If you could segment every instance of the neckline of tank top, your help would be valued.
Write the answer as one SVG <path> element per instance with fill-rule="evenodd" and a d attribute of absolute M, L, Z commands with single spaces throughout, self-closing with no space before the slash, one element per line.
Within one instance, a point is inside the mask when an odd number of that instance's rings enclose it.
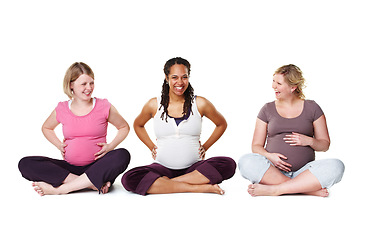
<path fill-rule="evenodd" d="M 79 116 L 72 112 L 71 107 L 72 100 L 69 100 L 68 103 L 68 109 L 69 113 L 71 113 L 74 117 L 79 118 L 84 118 L 88 116 L 94 111 L 96 103 L 96 98 L 93 98 L 93 106 L 91 110 L 91 111 L 84 115 Z"/>
<path fill-rule="evenodd" d="M 71 111 L 71 104 L 73 100 L 71 99 L 72 100 L 68 100 L 68 106 Z M 95 107 L 96 99 L 94 96 L 93 101 L 93 109 Z"/>
<path fill-rule="evenodd" d="M 188 119 L 190 116 L 190 112 L 192 112 L 192 104 L 189 110 L 188 114 L 185 115 L 181 117 L 176 118 L 171 116 L 168 114 L 167 115 L 167 116 L 176 120 L 182 120 L 180 121 Z M 196 101 L 196 99 L 197 95 L 194 95 L 194 101 Z"/>
<path fill-rule="evenodd" d="M 189 112 L 187 112 L 189 113 L 183 116 L 178 118 L 172 117 L 171 116 L 167 114 L 167 115 L 169 118 L 173 118 L 175 121 L 177 126 L 183 121 L 188 119 L 190 116 L 191 108 Z"/>

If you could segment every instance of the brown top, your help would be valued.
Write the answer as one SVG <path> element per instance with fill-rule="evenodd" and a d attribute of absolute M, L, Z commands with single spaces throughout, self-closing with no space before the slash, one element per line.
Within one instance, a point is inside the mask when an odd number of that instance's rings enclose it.
<path fill-rule="evenodd" d="M 324 113 L 316 102 L 312 100 L 305 100 L 302 113 L 298 117 L 292 118 L 285 118 L 279 115 L 274 102 L 270 102 L 264 105 L 258 114 L 258 118 L 268 124 L 267 129 L 267 136 L 266 151 L 273 153 L 278 153 L 282 154 L 288 158 L 286 161 L 292 165 L 291 171 L 296 171 L 309 162 L 315 160 L 315 154 L 313 149 L 308 146 L 291 146 L 283 140 L 284 136 L 294 132 L 313 137 L 314 135 L 314 131 L 313 122 L 323 115 Z"/>

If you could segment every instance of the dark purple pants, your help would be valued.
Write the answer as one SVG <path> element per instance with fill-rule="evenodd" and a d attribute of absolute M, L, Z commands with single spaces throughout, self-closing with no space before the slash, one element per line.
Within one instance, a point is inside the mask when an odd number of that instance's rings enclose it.
<path fill-rule="evenodd" d="M 70 173 L 77 175 L 81 175 L 85 173 L 94 186 L 100 191 L 101 187 L 106 183 L 109 182 L 113 183 L 118 175 L 125 171 L 130 161 L 130 153 L 125 149 L 120 149 L 116 149 L 109 152 L 104 156 L 91 164 L 84 166 L 78 166 L 72 165 L 63 160 L 58 160 L 40 156 L 35 156 L 25 157 L 20 160 L 18 167 L 23 177 L 31 181 L 40 181 L 48 183 L 55 187 L 59 187 Z"/>
<path fill-rule="evenodd" d="M 130 170 L 123 175 L 122 179 L 122 183 L 126 190 L 142 195 L 146 195 L 148 190 L 151 186 L 159 177 L 166 176 L 169 178 L 177 177 L 194 171 L 195 170 L 199 171 L 202 174 L 209 179 L 211 184 L 215 184 L 220 183 L 225 180 L 230 178 L 235 174 L 236 164 L 234 160 L 228 157 L 214 157 L 206 160 L 200 161 L 197 162 L 188 168 L 184 169 L 176 170 L 165 167 L 158 163 L 154 163 L 150 165 L 138 167 Z"/>

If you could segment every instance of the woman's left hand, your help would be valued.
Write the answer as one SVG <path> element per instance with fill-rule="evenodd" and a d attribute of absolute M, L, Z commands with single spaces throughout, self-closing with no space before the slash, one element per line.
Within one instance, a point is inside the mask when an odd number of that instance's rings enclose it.
<path fill-rule="evenodd" d="M 205 153 L 206 153 L 205 149 L 201 144 L 200 140 L 199 142 L 200 145 L 199 150 L 199 155 L 200 159 L 204 160 L 205 158 Z"/>
<path fill-rule="evenodd" d="M 97 160 L 104 156 L 107 153 L 113 149 L 110 149 L 109 144 L 105 143 L 97 143 L 97 145 L 102 147 L 102 149 L 98 152 L 94 154 L 95 158 L 95 160 Z"/>
<path fill-rule="evenodd" d="M 284 135 L 286 136 L 282 139 L 287 143 L 288 143 L 292 146 L 309 146 L 312 144 L 313 140 L 313 138 L 305 135 L 293 132 L 292 133 L 291 135 Z"/>

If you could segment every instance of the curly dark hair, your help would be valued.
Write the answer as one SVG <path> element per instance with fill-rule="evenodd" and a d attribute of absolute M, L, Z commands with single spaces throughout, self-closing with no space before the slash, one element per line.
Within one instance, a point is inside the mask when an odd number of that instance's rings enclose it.
<path fill-rule="evenodd" d="M 167 80 L 168 76 L 170 73 L 170 69 L 173 65 L 177 64 L 181 64 L 185 66 L 186 67 L 188 71 L 188 75 L 190 76 L 190 64 L 187 60 L 180 57 L 176 57 L 169 60 L 165 63 L 164 70 L 165 76 L 164 82 L 162 86 L 161 97 L 160 107 L 159 110 L 163 107 L 163 112 L 161 115 L 161 119 L 165 119 L 167 123 L 167 121 L 169 100 L 169 90 L 170 88 Z M 184 105 L 183 108 L 183 117 L 184 117 L 189 114 L 190 110 L 191 112 L 191 107 L 194 100 L 194 90 L 190 83 L 190 81 L 188 87 L 184 93 L 185 99 Z"/>

